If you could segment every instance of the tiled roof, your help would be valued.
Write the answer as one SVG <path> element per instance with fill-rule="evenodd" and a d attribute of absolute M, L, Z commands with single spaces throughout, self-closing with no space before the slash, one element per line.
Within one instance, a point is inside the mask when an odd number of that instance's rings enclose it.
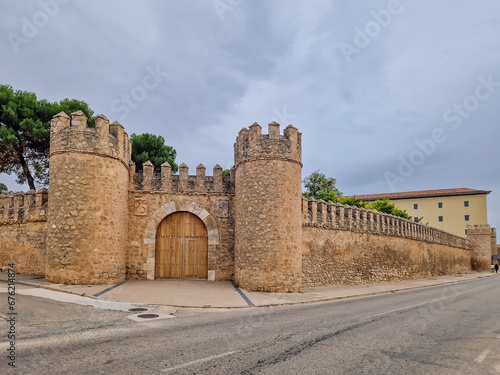
<path fill-rule="evenodd" d="M 405 199 L 416 198 L 433 197 L 448 196 L 471 195 L 484 194 L 488 195 L 491 191 L 480 190 L 465 188 L 457 188 L 455 189 L 449 189 L 427 190 L 422 191 L 402 192 L 392 193 L 378 194 L 356 195 L 356 199 L 357 198 L 368 201 L 388 198 L 389 199 Z"/>

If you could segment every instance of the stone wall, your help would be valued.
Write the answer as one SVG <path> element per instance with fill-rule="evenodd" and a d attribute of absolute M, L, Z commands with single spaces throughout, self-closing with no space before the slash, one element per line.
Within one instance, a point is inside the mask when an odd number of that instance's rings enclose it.
<path fill-rule="evenodd" d="M 7 268 L 9 263 L 14 261 L 16 271 L 23 273 L 38 274 L 43 274 L 45 265 L 46 230 L 47 228 L 47 206 L 48 194 L 46 190 L 42 190 L 38 192 L 31 191 L 26 193 L 10 194 L 0 194 L 0 267 L 4 272 Z"/>
<path fill-rule="evenodd" d="M 475 269 L 489 269 L 490 257 L 496 246 L 496 232 L 488 226 L 469 228 L 469 240 L 411 221 L 369 210 L 301 198 L 301 133 L 290 124 L 280 135 L 279 124 L 272 122 L 266 135 L 257 123 L 240 131 L 234 147 L 235 164 L 230 177 L 222 177 L 222 167 L 215 165 L 212 176 L 206 176 L 206 166 L 198 165 L 195 175 L 189 175 L 188 165 L 180 164 L 178 175 L 173 175 L 169 163 L 162 164 L 160 173 L 155 173 L 152 163 L 146 162 L 141 173 L 136 173 L 130 158 L 131 144 L 122 126 L 101 115 L 96 118 L 96 129 L 87 128 L 85 114 L 79 111 L 72 114 L 72 119 L 63 113 L 55 116 L 51 124 L 50 177 L 49 191 L 0 196 L 0 266 L 4 267 L 13 260 L 19 272 L 44 273 L 49 281 L 81 284 L 114 283 L 127 279 L 154 279 L 156 231 L 162 220 L 173 212 L 186 211 L 195 215 L 206 225 L 208 236 L 208 280 L 233 280 L 247 289 L 282 292 L 299 291 L 304 286 L 362 283 L 410 279 L 471 271 L 471 263 Z"/>
<path fill-rule="evenodd" d="M 179 175 L 172 175 L 171 168 L 168 163 L 164 163 L 159 174 L 154 174 L 152 162 L 145 162 L 141 173 L 131 173 L 129 184 L 128 214 L 127 265 L 127 279 L 154 279 L 155 253 L 155 238 L 157 229 L 162 220 L 171 213 L 182 211 L 190 212 L 200 218 L 204 223 L 208 232 L 208 280 L 233 280 L 234 274 L 234 210 L 233 206 L 234 188 L 234 170 L 231 177 L 222 177 L 222 167 L 216 165 L 213 169 L 213 176 L 206 176 L 206 169 L 201 163 L 196 169 L 196 175 L 188 175 L 189 169 L 183 162 L 179 167 Z M 131 164 L 131 172 L 136 169 Z"/>
<path fill-rule="evenodd" d="M 45 188 L 39 191 L 40 192 L 31 191 L 24 193 L 0 193 L 0 224 L 7 224 L 45 221 L 47 220 L 48 198 L 48 192 Z"/>
<path fill-rule="evenodd" d="M 9 263 L 14 261 L 16 271 L 22 273 L 43 275 L 45 270 L 46 221 L 39 222 L 17 223 L 0 225 L 0 263 L 2 271 L 6 271 Z"/>
<path fill-rule="evenodd" d="M 335 228 L 357 232 L 379 234 L 405 238 L 430 242 L 467 249 L 471 248 L 470 241 L 459 236 L 453 235 L 445 231 L 395 216 L 371 210 L 319 200 L 302 198 L 302 215 L 303 225 L 315 227 Z"/>
<path fill-rule="evenodd" d="M 470 251 L 465 249 L 417 240 L 400 237 L 389 236 L 335 229 L 310 227 L 305 226 L 303 230 L 303 287 L 349 284 L 358 284 L 389 281 L 396 281 L 470 272 Z"/>
<path fill-rule="evenodd" d="M 151 192 L 151 191 L 167 193 L 206 194 L 234 194 L 234 170 L 231 171 L 231 178 L 222 178 L 222 166 L 216 165 L 213 169 L 213 176 L 206 176 L 206 168 L 200 163 L 196 169 L 196 175 L 189 175 L 189 169 L 187 165 L 183 163 L 179 166 L 179 175 L 172 175 L 171 167 L 166 161 L 161 167 L 161 173 L 154 173 L 154 168 L 152 163 L 148 161 L 142 165 L 143 171 L 136 174 L 134 164 L 130 165 L 131 169 L 129 185 L 129 189 L 134 191 L 138 190 Z"/>
<path fill-rule="evenodd" d="M 491 254 L 492 256 L 497 255 L 497 246 L 496 242 L 497 242 L 496 228 L 491 228 Z"/>
<path fill-rule="evenodd" d="M 343 205 L 303 199 L 303 238 L 302 242 L 303 268 L 303 286 L 320 286 L 338 284 L 355 284 L 423 278 L 433 276 L 469 272 L 471 261 L 470 241 L 424 225 L 383 213 Z"/>

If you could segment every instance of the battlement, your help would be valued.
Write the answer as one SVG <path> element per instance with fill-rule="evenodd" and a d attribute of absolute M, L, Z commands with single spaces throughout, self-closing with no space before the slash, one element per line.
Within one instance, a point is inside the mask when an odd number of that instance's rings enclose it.
<path fill-rule="evenodd" d="M 234 194 L 234 167 L 231 171 L 231 177 L 222 177 L 222 167 L 217 164 L 213 169 L 213 176 L 206 176 L 206 168 L 203 164 L 199 164 L 196 169 L 196 175 L 189 175 L 189 167 L 183 163 L 179 166 L 179 175 L 173 175 L 170 164 L 166 162 L 161 166 L 161 172 L 155 175 L 153 164 L 148 160 L 143 166 L 143 171 L 135 174 L 135 164 L 131 163 L 130 166 L 131 174 L 130 172 L 129 190 L 154 191 L 172 193 L 214 194 Z"/>
<path fill-rule="evenodd" d="M 496 233 L 496 232 L 495 228 L 491 228 L 490 225 L 486 224 L 478 224 L 474 225 L 468 225 L 466 226 L 467 232 L 468 235 L 479 234 L 489 234 L 493 232 Z"/>
<path fill-rule="evenodd" d="M 470 249 L 471 245 L 469 240 L 451 234 L 436 228 L 430 227 L 407 219 L 373 210 L 355 207 L 338 203 L 326 202 L 322 200 L 317 201 L 312 197 L 308 199 L 302 197 L 302 210 L 303 226 L 307 226 L 347 230 L 357 232 L 371 233 L 381 235 L 394 236 L 463 248 Z"/>
<path fill-rule="evenodd" d="M 4 193 L 0 194 L 0 225 L 26 222 L 43 221 L 47 221 L 48 192 L 45 188 L 37 192 L 33 190 L 25 193 Z"/>
<path fill-rule="evenodd" d="M 262 134 L 262 127 L 257 123 L 252 124 L 248 129 L 246 128 L 241 129 L 234 145 L 235 159 L 236 168 L 240 163 L 255 160 L 265 160 L 278 159 L 296 162 L 302 166 L 301 159 L 301 134 L 293 125 L 288 125 L 284 130 L 283 135 L 280 135 L 280 125 L 275 122 L 271 122 L 268 126 L 268 134 Z"/>
<path fill-rule="evenodd" d="M 87 128 L 87 116 L 81 111 L 73 112 L 71 118 L 62 112 L 54 116 L 51 122 L 50 151 L 49 157 L 55 154 L 68 152 L 85 153 L 91 153 L 114 158 L 120 160 L 128 168 L 131 158 L 131 151 L 132 147 L 128 135 L 121 124 L 117 122 L 110 124 L 108 119 L 102 114 L 96 118 L 96 128 Z"/>

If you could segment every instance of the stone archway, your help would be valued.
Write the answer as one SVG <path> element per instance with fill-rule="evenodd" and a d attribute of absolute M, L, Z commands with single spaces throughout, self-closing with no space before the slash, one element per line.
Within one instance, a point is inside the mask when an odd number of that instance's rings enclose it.
<path fill-rule="evenodd" d="M 209 281 L 214 281 L 216 276 L 216 268 L 219 252 L 219 232 L 214 218 L 203 206 L 193 201 L 179 200 L 173 200 L 161 206 L 155 213 L 145 233 L 145 242 L 148 247 L 148 257 L 144 266 L 146 271 L 147 279 L 154 280 L 155 253 L 156 231 L 161 222 L 169 215 L 175 212 L 184 211 L 189 212 L 197 216 L 205 224 L 208 235 L 208 268 L 207 277 Z"/>

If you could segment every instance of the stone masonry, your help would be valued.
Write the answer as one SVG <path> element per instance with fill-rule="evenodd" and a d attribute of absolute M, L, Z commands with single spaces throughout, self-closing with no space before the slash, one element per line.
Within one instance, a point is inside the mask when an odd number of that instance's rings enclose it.
<path fill-rule="evenodd" d="M 472 270 L 481 271 L 489 270 L 492 262 L 490 257 L 497 254 L 493 245 L 496 244 L 496 230 L 488 225 L 475 225 L 473 226 L 467 226 L 467 237 L 470 239 L 472 248 L 471 261 L 471 266 Z"/>
<path fill-rule="evenodd" d="M 291 125 L 285 129 L 284 135 L 280 135 L 278 124 L 273 122 L 269 126 L 269 134 L 261 135 L 261 126 L 255 123 L 249 129 L 245 128 L 240 131 L 234 147 L 235 151 L 236 181 L 235 192 L 235 282 L 244 287 L 250 289 L 277 292 L 299 291 L 301 287 L 302 256 L 301 251 L 301 208 L 299 204 L 301 195 L 301 134 Z"/>
<path fill-rule="evenodd" d="M 137 173 L 131 159 L 131 143 L 123 127 L 117 122 L 112 123 L 103 115 L 97 116 L 95 128 L 88 128 L 86 116 L 78 110 L 69 118 L 64 112 L 55 116 L 51 123 L 50 168 L 49 191 L 0 194 L 0 266 L 5 270 L 9 262 L 15 262 L 18 272 L 42 274 L 50 281 L 69 284 L 112 284 L 128 279 L 154 280 L 158 277 L 155 273 L 159 250 L 157 241 L 160 225 L 166 218 L 179 212 L 196 217 L 207 233 L 200 241 L 204 241 L 206 280 L 234 280 L 239 286 L 252 290 L 280 292 L 298 292 L 304 287 L 410 279 L 488 269 L 496 243 L 496 231 L 488 226 L 468 228 L 468 240 L 424 225 L 382 213 L 301 197 L 301 133 L 290 124 L 281 135 L 279 123 L 270 122 L 268 134 L 262 134 L 262 127 L 256 123 L 240 131 L 234 145 L 235 161 L 229 177 L 222 177 L 222 167 L 215 165 L 209 177 L 203 164 L 197 165 L 195 174 L 190 175 L 188 166 L 182 163 L 177 174 L 173 174 L 168 163 L 162 164 L 160 173 L 155 173 L 150 162 L 144 163 L 142 173 Z"/>
<path fill-rule="evenodd" d="M 113 283 L 125 280 L 126 270 L 125 256 L 127 229 L 127 202 L 131 143 L 119 122 L 109 125 L 109 120 L 103 116 L 97 117 L 95 130 L 86 126 L 87 118 L 80 110 L 73 114 L 71 122 L 68 116 L 62 113 L 54 117 L 51 124 L 49 206 L 47 237 L 46 268 L 45 273 L 46 279 L 57 283 L 80 284 Z"/>
<path fill-rule="evenodd" d="M 26 193 L 10 194 L 8 193 L 0 194 L 0 264 L 6 269 L 7 264 L 11 262 L 15 263 L 17 272 L 36 274 L 43 274 L 44 272 L 46 245 L 46 236 L 48 201 L 48 193 L 44 188 L 38 192 L 30 191 Z"/>

